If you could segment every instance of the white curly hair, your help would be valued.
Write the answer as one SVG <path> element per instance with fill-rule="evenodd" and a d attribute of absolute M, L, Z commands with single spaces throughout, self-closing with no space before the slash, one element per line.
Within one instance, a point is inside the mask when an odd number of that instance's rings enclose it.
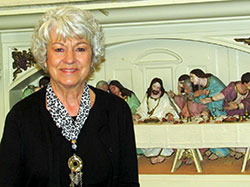
<path fill-rule="evenodd" d="M 32 39 L 31 50 L 36 61 L 47 73 L 47 68 L 43 65 L 47 60 L 47 45 L 50 41 L 50 31 L 56 26 L 58 37 L 65 39 L 69 37 L 77 37 L 82 38 L 88 41 L 92 48 L 92 57 L 91 72 L 93 72 L 95 67 L 97 67 L 104 59 L 105 48 L 104 47 L 104 35 L 102 27 L 89 11 L 84 10 L 77 8 L 69 6 L 64 6 L 49 10 L 45 13 L 37 26 L 35 27 L 34 32 Z"/>

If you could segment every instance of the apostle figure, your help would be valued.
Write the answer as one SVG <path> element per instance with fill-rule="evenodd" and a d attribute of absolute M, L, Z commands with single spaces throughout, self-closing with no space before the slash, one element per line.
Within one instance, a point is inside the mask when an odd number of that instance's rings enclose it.
<path fill-rule="evenodd" d="M 48 84 L 50 80 L 50 77 L 49 76 L 46 76 L 42 77 L 39 81 L 39 86 L 29 85 L 25 88 L 22 94 L 21 99 L 23 99 L 28 96 L 44 87 L 46 87 Z"/>
<path fill-rule="evenodd" d="M 191 117 L 200 116 L 208 117 L 209 113 L 209 111 L 206 105 L 194 102 L 194 96 L 193 96 L 195 89 L 195 87 L 190 80 L 190 79 L 189 75 L 185 74 L 184 74 L 180 76 L 178 80 L 178 94 L 174 94 L 174 92 L 173 91 L 169 91 L 168 94 L 170 97 L 174 99 L 174 101 L 180 109 L 181 110 L 180 114 L 184 117 Z"/>
<path fill-rule="evenodd" d="M 195 101 L 199 103 L 200 103 L 200 99 L 207 97 L 211 97 L 217 94 L 225 88 L 225 86 L 223 82 L 218 78 L 215 76 L 211 74 L 205 73 L 200 69 L 193 69 L 190 73 L 190 78 L 192 83 L 199 86 L 199 90 L 198 90 L 194 92 L 194 96 L 196 99 Z M 214 101 L 210 103 L 206 104 L 212 116 L 217 116 L 226 115 L 226 113 L 223 106 L 223 100 L 218 100 L 220 101 Z"/>
<path fill-rule="evenodd" d="M 250 113 L 250 72 L 247 72 L 241 76 L 241 81 L 231 82 L 230 81 L 229 85 L 216 95 L 202 99 L 201 98 L 201 102 L 205 104 L 210 103 L 214 101 L 224 100 L 223 106 L 226 111 L 227 115 L 231 116 L 236 115 L 245 115 L 246 111 L 249 111 L 246 113 Z"/>
<path fill-rule="evenodd" d="M 195 101 L 199 103 L 203 100 L 200 99 L 207 97 L 212 97 L 222 91 L 225 87 L 224 83 L 221 80 L 215 76 L 211 74 L 204 73 L 201 69 L 195 69 L 190 72 L 190 78 L 194 85 L 199 85 L 199 90 L 198 90 L 194 93 Z M 223 100 L 219 100 L 217 101 L 212 101 L 211 103 L 207 103 L 206 106 L 207 106 L 209 110 L 211 115 L 216 116 L 226 115 L 226 113 L 223 106 Z M 212 148 L 214 149 L 210 149 L 207 151 L 205 153 L 209 160 L 215 160 L 219 158 L 217 157 L 226 157 L 229 153 L 229 149 L 227 148 Z"/>
<path fill-rule="evenodd" d="M 175 103 L 180 109 L 180 115 L 183 117 L 195 117 L 199 116 L 204 118 L 202 119 L 207 119 L 209 115 L 209 111 L 206 105 L 194 102 L 193 92 L 197 89 L 197 86 L 193 85 L 191 81 L 190 80 L 190 76 L 186 74 L 182 74 L 178 79 L 178 94 L 175 94 L 171 89 L 168 93 L 169 97 L 173 98 Z M 190 158 L 186 158 L 182 160 L 182 162 L 188 165 L 193 163 L 193 160 Z M 205 148 L 201 148 L 203 149 L 200 149 L 202 156 L 207 149 Z"/>
<path fill-rule="evenodd" d="M 216 95 L 202 99 L 201 98 L 201 102 L 205 104 L 209 103 L 213 101 L 224 100 L 223 106 L 226 111 L 227 115 L 231 116 L 238 115 L 245 115 L 247 112 L 249 115 L 250 111 L 250 72 L 247 72 L 241 76 L 241 80 L 239 81 L 234 82 L 234 81 L 230 82 L 229 85 Z M 231 148 L 230 156 L 232 156 L 237 160 L 243 157 L 243 155 L 245 152 L 245 148 Z"/>
<path fill-rule="evenodd" d="M 109 84 L 109 88 L 108 86 L 110 93 L 111 93 L 118 96 L 126 101 L 130 108 L 132 114 L 136 114 L 135 113 L 137 109 L 140 105 L 140 101 L 139 100 L 134 92 L 126 88 L 117 80 L 111 80 Z"/>
<path fill-rule="evenodd" d="M 96 87 L 97 88 L 102 90 L 108 92 L 108 83 L 106 81 L 102 80 L 101 80 L 97 82 Z"/>
<path fill-rule="evenodd" d="M 134 120 L 138 121 L 139 122 L 154 122 L 162 121 L 162 119 L 167 119 L 168 121 L 172 121 L 175 120 L 173 119 L 178 117 L 178 116 L 174 109 L 170 104 L 170 102 L 168 96 L 165 91 L 163 85 L 162 80 L 158 78 L 154 78 L 151 82 L 151 83 L 141 104 L 137 110 L 136 114 L 133 116 Z M 143 148 L 142 150 L 144 155 L 149 158 L 150 158 L 151 163 L 154 164 L 160 163 L 164 161 L 166 156 L 170 156 L 175 152 L 171 149 L 161 148 Z"/>
<path fill-rule="evenodd" d="M 21 98 L 19 99 L 23 99 L 34 93 L 36 89 L 37 89 L 39 88 L 33 85 L 28 85 L 24 90 L 22 93 Z"/>

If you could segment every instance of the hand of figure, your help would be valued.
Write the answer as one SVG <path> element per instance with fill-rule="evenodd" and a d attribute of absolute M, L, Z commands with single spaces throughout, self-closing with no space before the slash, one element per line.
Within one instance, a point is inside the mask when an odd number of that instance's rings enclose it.
<path fill-rule="evenodd" d="M 173 114 L 169 113 L 167 115 L 167 120 L 170 121 L 174 121 L 174 117 Z"/>
<path fill-rule="evenodd" d="M 194 92 L 194 97 L 198 97 L 204 94 L 204 91 L 202 90 L 198 90 Z"/>
<path fill-rule="evenodd" d="M 211 98 L 207 97 L 208 98 L 204 98 L 200 99 L 200 102 L 203 104 L 211 103 L 212 102 Z"/>
<path fill-rule="evenodd" d="M 173 98 L 175 95 L 173 91 L 171 89 L 168 93 L 167 91 L 168 96 L 171 98 Z"/>
<path fill-rule="evenodd" d="M 135 114 L 134 113 L 133 118 L 134 121 L 138 121 L 141 117 L 139 114 Z"/>
<path fill-rule="evenodd" d="M 238 109 L 238 104 L 234 102 L 229 102 L 228 104 L 229 106 L 223 108 L 229 110 L 233 110 Z"/>
<path fill-rule="evenodd" d="M 209 90 L 205 90 L 207 89 L 203 90 L 203 94 L 207 96 L 209 95 Z"/>
<path fill-rule="evenodd" d="M 209 111 L 207 110 L 203 110 L 200 115 L 203 117 L 208 117 L 209 115 Z"/>
<path fill-rule="evenodd" d="M 124 100 L 127 100 L 127 96 L 123 96 L 122 95 L 118 96 L 120 97 Z"/>
<path fill-rule="evenodd" d="M 118 96 L 123 99 L 124 99 L 120 91 L 118 94 L 117 92 L 117 96 Z"/>

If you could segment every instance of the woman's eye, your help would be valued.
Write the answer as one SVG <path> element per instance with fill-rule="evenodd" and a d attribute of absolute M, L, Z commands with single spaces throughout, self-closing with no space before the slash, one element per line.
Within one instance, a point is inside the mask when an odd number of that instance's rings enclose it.
<path fill-rule="evenodd" d="M 77 51 L 80 52 L 84 52 L 85 50 L 85 48 L 77 48 Z"/>
<path fill-rule="evenodd" d="M 58 52 L 63 52 L 63 48 L 56 48 L 55 51 Z"/>

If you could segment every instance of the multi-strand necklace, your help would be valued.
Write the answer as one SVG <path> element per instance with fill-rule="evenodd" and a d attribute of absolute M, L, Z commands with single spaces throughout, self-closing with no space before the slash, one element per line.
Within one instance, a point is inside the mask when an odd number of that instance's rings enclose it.
<path fill-rule="evenodd" d="M 71 142 L 73 155 L 68 159 L 68 166 L 71 171 L 69 175 L 71 181 L 70 186 L 71 187 L 78 186 L 82 187 L 82 178 L 83 172 L 82 174 L 83 163 L 82 159 L 78 156 L 77 155 L 77 139 L 80 132 L 89 114 L 90 108 L 90 99 L 89 88 L 86 82 L 83 93 L 83 94 L 81 98 L 79 110 L 75 120 L 70 116 L 65 108 L 59 99 L 58 99 L 53 90 L 51 84 L 49 84 L 46 90 L 46 97 L 49 111 L 53 120 L 58 128 L 62 129 L 61 133 L 67 140 Z"/>

